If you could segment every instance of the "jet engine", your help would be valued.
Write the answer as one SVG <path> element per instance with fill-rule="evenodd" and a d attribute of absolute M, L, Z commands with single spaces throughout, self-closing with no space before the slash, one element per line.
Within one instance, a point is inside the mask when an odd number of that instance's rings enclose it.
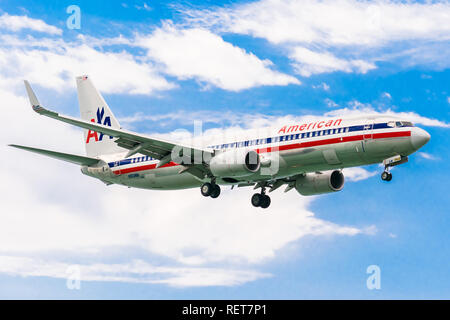
<path fill-rule="evenodd" d="M 259 154 L 252 150 L 232 150 L 220 153 L 212 158 L 209 164 L 212 174 L 217 177 L 242 177 L 251 175 L 259 171 L 261 165 L 260 160 Z"/>
<path fill-rule="evenodd" d="M 305 196 L 310 195 L 315 195 L 334 192 L 342 190 L 344 185 L 344 176 L 342 172 L 338 170 L 333 171 L 313 173 L 308 173 L 300 177 L 296 180 L 295 187 L 300 194 Z"/>

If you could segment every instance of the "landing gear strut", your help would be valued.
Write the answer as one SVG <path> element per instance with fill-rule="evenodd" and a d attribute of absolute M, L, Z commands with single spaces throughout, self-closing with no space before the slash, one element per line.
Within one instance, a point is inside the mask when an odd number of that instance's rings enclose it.
<path fill-rule="evenodd" d="M 261 193 L 256 193 L 252 196 L 251 201 L 252 205 L 255 207 L 259 207 L 264 208 L 264 209 L 269 207 L 271 203 L 271 200 L 269 196 L 265 194 L 265 189 L 266 188 L 262 187 Z"/>
<path fill-rule="evenodd" d="M 203 184 L 200 189 L 201 190 L 201 194 L 206 197 L 210 196 L 212 198 L 217 198 L 220 194 L 221 191 L 220 186 L 215 183 L 211 183 L 207 182 Z"/>
<path fill-rule="evenodd" d="M 381 179 L 384 181 L 391 181 L 392 179 L 392 175 L 389 171 L 390 167 L 396 166 L 404 163 L 408 161 L 408 156 L 397 155 L 386 159 L 383 162 L 385 168 L 383 173 L 381 175 Z"/>
<path fill-rule="evenodd" d="M 392 179 L 392 173 L 389 172 L 389 168 L 390 167 L 386 166 L 384 171 L 381 175 L 381 179 L 384 181 L 391 181 Z"/>

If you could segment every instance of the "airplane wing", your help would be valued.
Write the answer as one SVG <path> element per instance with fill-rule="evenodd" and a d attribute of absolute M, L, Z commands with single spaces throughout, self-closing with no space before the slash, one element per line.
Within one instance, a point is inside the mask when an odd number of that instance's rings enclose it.
<path fill-rule="evenodd" d="M 137 153 L 143 154 L 159 160 L 158 167 L 170 162 L 171 160 L 172 150 L 176 149 L 180 157 L 189 157 L 193 160 L 196 156 L 208 153 L 212 156 L 214 150 L 202 149 L 189 146 L 166 140 L 153 138 L 148 136 L 121 129 L 115 129 L 108 126 L 86 121 L 68 116 L 61 115 L 56 112 L 48 110 L 42 107 L 37 99 L 28 82 L 24 81 L 33 110 L 39 114 L 86 129 L 102 133 L 116 138 L 115 142 L 121 147 L 129 150 L 127 157 Z"/>
<path fill-rule="evenodd" d="M 64 153 L 48 150 L 29 147 L 20 145 L 10 144 L 9 146 L 20 149 L 40 154 L 44 155 L 60 160 L 80 165 L 86 165 L 88 166 L 97 164 L 100 160 L 98 159 L 70 154 Z"/>

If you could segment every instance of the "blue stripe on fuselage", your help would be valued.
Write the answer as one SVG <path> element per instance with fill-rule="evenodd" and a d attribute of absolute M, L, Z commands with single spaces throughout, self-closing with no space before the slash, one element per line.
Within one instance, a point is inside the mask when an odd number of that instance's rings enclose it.
<path fill-rule="evenodd" d="M 220 149 L 236 148 L 269 144 L 274 143 L 296 140 L 321 136 L 325 136 L 343 133 L 346 132 L 355 132 L 367 130 L 371 124 L 364 125 L 356 125 L 348 127 L 344 127 L 311 131 L 303 133 L 295 133 L 260 139 L 242 141 L 210 146 L 207 148 Z M 114 167 L 143 162 L 157 159 L 147 156 L 142 156 L 144 157 L 130 158 L 108 163 L 109 167 Z M 373 129 L 391 129 L 394 127 L 388 126 L 388 123 L 373 123 Z M 408 125 L 402 125 L 402 127 L 408 127 Z"/>

